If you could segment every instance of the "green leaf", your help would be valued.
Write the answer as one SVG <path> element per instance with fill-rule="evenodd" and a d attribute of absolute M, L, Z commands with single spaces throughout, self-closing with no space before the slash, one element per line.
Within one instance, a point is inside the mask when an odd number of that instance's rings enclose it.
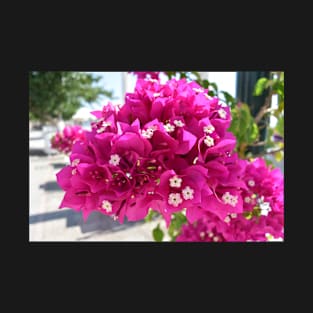
<path fill-rule="evenodd" d="M 250 143 L 254 143 L 257 139 L 259 135 L 259 130 L 257 125 L 253 120 L 252 118 L 250 124 L 250 125 L 248 133 L 247 132 L 248 138 L 247 143 L 252 144 Z"/>
<path fill-rule="evenodd" d="M 284 136 L 284 118 L 283 116 L 279 116 L 277 123 L 275 128 L 279 135 Z"/>
<path fill-rule="evenodd" d="M 196 76 L 197 80 L 201 80 L 201 77 L 199 73 L 195 71 L 192 71 L 191 73 Z"/>
<path fill-rule="evenodd" d="M 174 242 L 176 238 L 179 234 L 181 230 L 182 225 L 186 223 L 187 221 L 186 217 L 183 213 L 179 212 L 175 212 L 177 213 L 173 213 L 171 223 L 168 230 L 168 234 Z"/>
<path fill-rule="evenodd" d="M 155 241 L 160 242 L 163 240 L 164 234 L 162 230 L 160 229 L 160 225 L 159 223 L 155 229 L 154 227 L 152 234 L 153 232 L 153 237 Z"/>
<path fill-rule="evenodd" d="M 239 110 L 239 132 L 238 136 L 241 138 L 245 139 L 247 134 L 247 131 L 250 123 L 251 117 L 252 119 L 248 105 L 244 103 L 242 103 Z"/>
<path fill-rule="evenodd" d="M 248 220 L 252 218 L 253 214 L 253 213 L 249 211 L 245 211 L 244 213 L 243 211 L 243 215 L 247 220 L 248 218 Z"/>
<path fill-rule="evenodd" d="M 144 218 L 145 222 L 149 222 L 155 217 L 158 215 L 158 212 L 153 210 L 150 208 L 148 213 L 146 217 Z"/>
<path fill-rule="evenodd" d="M 256 96 L 260 96 L 263 92 L 266 87 L 267 82 L 268 84 L 268 79 L 264 77 L 263 78 L 259 78 L 258 81 L 257 81 L 255 86 L 253 95 Z"/>
<path fill-rule="evenodd" d="M 230 107 L 234 107 L 235 106 L 237 102 L 235 98 L 232 95 L 225 91 L 220 91 L 220 93 L 224 96 L 226 104 L 230 106 Z"/>
<path fill-rule="evenodd" d="M 267 158 L 264 158 L 265 161 L 267 166 L 270 167 L 274 167 L 274 165 L 273 161 Z"/>
<path fill-rule="evenodd" d="M 215 91 L 215 95 L 219 94 L 218 93 L 218 87 L 216 83 L 212 82 L 208 82 L 208 87 L 212 86 L 213 88 L 214 93 Z M 209 89 L 211 89 L 210 87 Z"/>
<path fill-rule="evenodd" d="M 204 88 L 207 89 L 209 86 L 209 81 L 205 79 L 201 80 L 201 81 L 200 85 Z"/>

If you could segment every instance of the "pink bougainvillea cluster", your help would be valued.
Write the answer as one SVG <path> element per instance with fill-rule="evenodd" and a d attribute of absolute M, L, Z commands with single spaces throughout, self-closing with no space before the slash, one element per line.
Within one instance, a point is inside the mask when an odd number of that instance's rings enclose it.
<path fill-rule="evenodd" d="M 224 221 L 216 217 L 216 215 L 209 213 L 194 223 L 189 223 L 183 226 L 181 234 L 176 239 L 176 241 L 259 241 L 266 241 L 272 238 L 284 238 L 284 219 L 283 178 L 279 169 L 270 169 L 262 158 L 257 158 L 250 162 L 247 159 L 245 170 L 242 178 L 248 188 L 242 189 L 241 196 L 243 200 L 243 211 L 240 213 L 232 213 L 225 217 Z"/>
<path fill-rule="evenodd" d="M 85 130 L 83 130 L 81 126 L 77 125 L 67 125 L 69 126 L 65 126 L 63 130 L 56 133 L 51 139 L 51 147 L 54 149 L 58 150 L 59 152 L 67 154 L 70 153 L 73 145 L 76 141 L 81 141 L 85 140 Z"/>
<path fill-rule="evenodd" d="M 261 158 L 253 162 L 241 160 L 235 152 L 236 138 L 228 129 L 231 122 L 230 108 L 215 97 L 209 97 L 208 91 L 193 81 L 171 79 L 162 85 L 158 79 L 151 78 L 138 78 L 134 92 L 126 94 L 124 105 L 116 106 L 109 103 L 100 111 L 91 112 L 98 119 L 92 123 L 92 130 L 85 132 L 86 140 L 74 143 L 70 156 L 70 164 L 62 169 L 57 175 L 57 181 L 65 192 L 60 208 L 67 207 L 82 212 L 85 220 L 91 212 L 97 211 L 117 219 L 123 224 L 125 217 L 130 221 L 142 220 L 152 210 L 159 212 L 164 218 L 168 228 L 174 212 L 184 212 L 189 225 L 184 226 L 177 241 L 240 241 L 264 239 L 265 233 L 269 233 L 273 236 L 281 236 L 283 227 L 283 187 L 282 177 L 278 170 L 270 171 Z"/>
<path fill-rule="evenodd" d="M 138 79 L 143 79 L 148 78 L 155 79 L 159 79 L 159 74 L 162 72 L 157 72 L 150 71 L 146 72 L 129 72 L 137 76 Z"/>

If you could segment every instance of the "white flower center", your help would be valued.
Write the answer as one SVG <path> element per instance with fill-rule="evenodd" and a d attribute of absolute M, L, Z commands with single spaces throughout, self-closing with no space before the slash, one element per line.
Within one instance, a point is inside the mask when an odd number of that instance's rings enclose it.
<path fill-rule="evenodd" d="M 116 166 L 119 165 L 120 159 L 119 155 L 118 154 L 114 154 L 112 155 L 111 156 L 109 162 L 109 164 Z"/>
<path fill-rule="evenodd" d="M 218 113 L 220 117 L 220 118 L 225 119 L 227 114 L 225 110 L 221 108 L 218 110 Z"/>
<path fill-rule="evenodd" d="M 255 186 L 255 184 L 254 180 L 249 180 L 248 183 L 249 186 L 251 187 Z"/>
<path fill-rule="evenodd" d="M 205 91 L 201 88 L 193 88 L 192 87 L 193 91 L 200 93 L 203 93 Z"/>
<path fill-rule="evenodd" d="M 168 203 L 173 206 L 176 207 L 183 202 L 183 201 L 179 193 L 170 193 L 168 199 Z"/>
<path fill-rule="evenodd" d="M 206 136 L 204 142 L 208 147 L 210 147 L 214 145 L 214 139 L 212 137 L 208 136 Z"/>
<path fill-rule="evenodd" d="M 174 131 L 175 130 L 175 126 L 170 124 L 171 123 L 168 123 L 164 125 L 164 127 L 167 133 L 168 132 L 169 133 Z"/>
<path fill-rule="evenodd" d="M 219 241 L 219 237 L 218 236 L 214 236 L 213 239 L 214 243 L 215 242 Z"/>
<path fill-rule="evenodd" d="M 211 239 L 214 235 L 214 233 L 212 232 L 208 232 L 208 235 Z"/>
<path fill-rule="evenodd" d="M 144 138 L 148 138 L 148 139 L 152 138 L 152 137 L 154 133 L 154 129 L 153 128 L 149 128 L 145 130 L 143 130 L 141 131 L 142 135 Z"/>
<path fill-rule="evenodd" d="M 229 204 L 231 198 L 231 194 L 228 192 L 227 192 L 223 194 L 222 198 L 225 204 Z"/>
<path fill-rule="evenodd" d="M 237 214 L 236 213 L 232 213 L 230 214 L 231 218 L 236 218 L 237 216 Z"/>
<path fill-rule="evenodd" d="M 231 196 L 230 203 L 229 204 L 234 207 L 235 207 L 238 202 L 238 196 Z"/>
<path fill-rule="evenodd" d="M 180 120 L 174 120 L 174 122 L 173 123 L 178 127 L 182 127 L 186 125 Z"/>
<path fill-rule="evenodd" d="M 102 209 L 103 209 L 107 212 L 110 213 L 108 212 L 112 212 L 112 204 L 107 200 L 103 200 L 101 205 Z"/>
<path fill-rule="evenodd" d="M 186 186 L 182 191 L 183 198 L 186 200 L 192 200 L 194 198 L 193 193 L 194 195 L 194 190 L 188 186 Z"/>
<path fill-rule="evenodd" d="M 210 133 L 209 134 L 213 133 L 215 129 L 213 125 L 208 125 L 203 127 L 203 131 L 206 133 Z"/>
<path fill-rule="evenodd" d="M 270 206 L 270 203 L 268 202 L 264 202 L 260 204 L 261 214 L 262 215 L 267 216 L 270 211 L 272 210 Z"/>
<path fill-rule="evenodd" d="M 229 223 L 231 220 L 229 216 L 226 216 L 224 220 L 226 223 Z"/>
<path fill-rule="evenodd" d="M 250 203 L 251 202 L 251 198 L 247 196 L 244 198 L 244 202 L 246 203 Z"/>
<path fill-rule="evenodd" d="M 103 125 L 102 123 L 103 127 L 105 127 L 111 126 L 111 123 L 112 125 L 111 121 L 105 121 L 104 123 L 103 121 Z"/>
<path fill-rule="evenodd" d="M 71 162 L 71 166 L 73 167 L 78 165 L 80 161 L 80 159 L 75 159 Z"/>
<path fill-rule="evenodd" d="M 98 129 L 97 130 L 96 132 L 98 133 L 101 133 L 105 131 L 105 127 L 101 127 Z"/>
<path fill-rule="evenodd" d="M 179 188 L 181 187 L 182 179 L 176 176 L 173 177 L 169 179 L 170 185 L 172 187 Z"/>
<path fill-rule="evenodd" d="M 160 95 L 160 93 L 154 93 L 153 96 L 155 97 L 159 97 Z"/>
<path fill-rule="evenodd" d="M 223 194 L 222 198 L 225 204 L 228 204 L 234 207 L 235 207 L 238 202 L 238 196 L 234 196 L 232 195 L 228 192 L 227 192 Z"/>

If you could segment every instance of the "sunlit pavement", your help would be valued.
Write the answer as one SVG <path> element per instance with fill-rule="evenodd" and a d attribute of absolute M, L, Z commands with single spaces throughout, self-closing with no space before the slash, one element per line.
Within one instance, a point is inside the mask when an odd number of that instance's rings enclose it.
<path fill-rule="evenodd" d="M 154 242 L 152 235 L 153 228 L 159 223 L 162 229 L 165 230 L 165 222 L 161 219 L 156 219 L 148 223 L 143 221 L 135 222 L 128 222 L 121 224 L 109 217 L 97 212 L 92 213 L 86 222 L 83 221 L 81 214 L 70 209 L 58 209 L 64 195 L 64 191 L 60 189 L 57 183 L 55 174 L 63 167 L 67 164 L 67 157 L 61 154 L 47 155 L 38 153 L 37 155 L 30 155 L 29 160 L 29 190 L 30 194 L 29 213 L 29 241 L 149 241 Z M 168 235 L 165 235 L 164 241 L 169 241 Z"/>

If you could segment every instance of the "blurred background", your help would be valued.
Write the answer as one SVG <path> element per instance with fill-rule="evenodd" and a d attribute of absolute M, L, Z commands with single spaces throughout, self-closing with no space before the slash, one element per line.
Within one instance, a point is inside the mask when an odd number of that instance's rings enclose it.
<path fill-rule="evenodd" d="M 92 213 L 86 223 L 82 219 L 81 214 L 69 209 L 58 209 L 65 192 L 56 183 L 56 173 L 62 168 L 69 163 L 68 156 L 51 147 L 51 140 L 57 131 L 62 131 L 66 125 L 79 125 L 85 129 L 90 129 L 90 123 L 94 118 L 89 111 L 100 110 L 109 101 L 116 104 L 123 104 L 125 92 L 133 92 L 137 78 L 133 73 L 123 72 L 34 72 L 29 72 L 29 192 L 30 196 L 29 211 L 29 241 L 153 241 L 152 231 L 158 223 L 164 228 L 164 221 L 158 217 L 147 223 L 143 221 L 135 222 L 127 222 L 122 225 L 118 222 L 97 212 Z M 250 104 L 251 113 L 256 115 L 265 99 L 253 96 L 253 91 L 255 84 L 260 77 L 266 77 L 271 72 L 198 72 L 201 78 L 209 81 L 212 86 L 218 86 L 218 89 L 224 91 L 223 95 L 230 95 Z M 270 156 L 274 165 L 284 169 L 283 158 L 275 158 Z M 277 99 L 273 94 L 271 105 L 274 109 L 278 107 Z M 271 116 L 269 123 L 274 126 L 278 120 Z M 160 79 L 165 81 L 168 77 L 160 75 Z M 255 147 L 259 152 L 262 147 Z M 170 240 L 166 236 L 163 241 Z"/>

